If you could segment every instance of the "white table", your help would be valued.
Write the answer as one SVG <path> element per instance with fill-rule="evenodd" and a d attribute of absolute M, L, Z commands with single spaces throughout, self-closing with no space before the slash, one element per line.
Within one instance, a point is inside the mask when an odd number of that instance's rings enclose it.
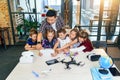
<path fill-rule="evenodd" d="M 35 60 L 34 63 L 28 64 L 22 64 L 18 63 L 16 66 L 6 79 L 7 80 L 93 80 L 92 77 L 91 73 L 90 68 L 95 67 L 99 67 L 98 61 L 96 62 L 92 62 L 87 59 L 86 56 L 87 55 L 91 53 L 94 53 L 103 55 L 107 56 L 104 50 L 102 49 L 95 49 L 91 52 L 87 53 L 79 53 L 79 55 L 75 57 L 75 58 L 77 62 L 81 61 L 85 62 L 85 65 L 81 67 L 81 66 L 70 65 L 71 69 L 70 70 L 66 70 L 65 67 L 66 67 L 65 64 L 59 63 L 53 65 L 47 66 L 47 63 L 46 65 L 45 61 L 50 59 L 57 58 L 59 56 L 61 59 L 65 57 L 63 54 L 61 54 L 56 57 L 51 57 L 47 58 L 43 57 L 35 56 Z M 38 73 L 39 75 L 39 77 L 35 77 L 35 76 L 33 73 L 32 75 L 32 71 L 34 71 Z M 51 71 L 50 71 L 46 74 L 42 74 L 42 71 L 48 70 L 51 69 Z M 113 80 L 120 80 L 120 77 L 114 77 Z M 67 56 L 66 59 L 69 59 Z M 37 53 L 36 51 L 33 52 Z"/>

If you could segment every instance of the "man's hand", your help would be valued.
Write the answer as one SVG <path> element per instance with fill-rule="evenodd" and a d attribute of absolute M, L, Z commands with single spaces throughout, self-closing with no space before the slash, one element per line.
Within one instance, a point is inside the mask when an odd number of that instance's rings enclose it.
<path fill-rule="evenodd" d="M 39 32 L 37 38 L 37 42 L 36 49 L 40 50 L 43 49 L 41 43 L 42 38 L 42 34 L 43 33 Z"/>
<path fill-rule="evenodd" d="M 43 48 L 41 44 L 37 44 L 36 47 L 37 51 L 38 50 L 44 49 Z"/>

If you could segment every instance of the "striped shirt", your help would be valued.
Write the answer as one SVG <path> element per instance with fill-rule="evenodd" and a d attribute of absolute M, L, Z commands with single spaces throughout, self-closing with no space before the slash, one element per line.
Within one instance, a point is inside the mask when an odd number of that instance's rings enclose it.
<path fill-rule="evenodd" d="M 55 29 L 47 22 L 46 18 L 44 21 L 42 21 L 39 31 L 40 32 L 44 34 L 47 29 Z M 55 23 L 56 27 L 57 31 L 58 30 L 62 28 L 63 26 L 64 28 L 64 23 L 63 19 L 59 16 L 58 16 L 56 21 L 56 25 Z"/>

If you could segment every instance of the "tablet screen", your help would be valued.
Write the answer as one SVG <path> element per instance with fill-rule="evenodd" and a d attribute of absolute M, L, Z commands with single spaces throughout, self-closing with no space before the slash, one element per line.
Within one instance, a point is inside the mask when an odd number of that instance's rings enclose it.
<path fill-rule="evenodd" d="M 114 67 L 113 67 L 109 68 L 109 69 L 113 76 L 120 76 L 120 72 Z"/>
<path fill-rule="evenodd" d="M 48 65 L 50 65 L 60 62 L 56 59 L 52 59 L 54 60 L 50 60 L 46 61 L 47 66 Z"/>

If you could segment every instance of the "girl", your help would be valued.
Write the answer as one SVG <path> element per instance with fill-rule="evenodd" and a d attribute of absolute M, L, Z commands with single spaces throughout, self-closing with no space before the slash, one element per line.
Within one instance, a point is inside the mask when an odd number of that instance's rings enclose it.
<path fill-rule="evenodd" d="M 69 47 L 74 48 L 75 48 L 79 46 L 80 44 L 78 40 L 79 33 L 78 29 L 72 29 L 70 32 L 69 36 L 71 40 L 71 46 Z"/>
<path fill-rule="evenodd" d="M 76 29 L 72 29 L 70 32 L 69 37 L 71 41 L 62 47 L 55 50 L 57 51 L 61 51 L 69 47 L 71 48 L 75 48 L 79 46 L 80 44 L 78 41 L 79 31 Z M 67 50 L 66 52 L 68 52 Z"/>
<path fill-rule="evenodd" d="M 88 52 L 93 50 L 93 47 L 91 42 L 88 38 L 88 33 L 84 30 L 83 30 L 79 32 L 79 42 L 81 42 L 81 43 L 78 47 L 84 46 L 86 48 L 82 50 L 84 51 L 82 52 Z"/>
<path fill-rule="evenodd" d="M 55 44 L 57 39 L 56 38 L 55 34 L 55 30 L 51 29 L 47 29 L 45 35 L 45 37 L 42 41 L 42 47 L 45 48 L 53 48 Z"/>

